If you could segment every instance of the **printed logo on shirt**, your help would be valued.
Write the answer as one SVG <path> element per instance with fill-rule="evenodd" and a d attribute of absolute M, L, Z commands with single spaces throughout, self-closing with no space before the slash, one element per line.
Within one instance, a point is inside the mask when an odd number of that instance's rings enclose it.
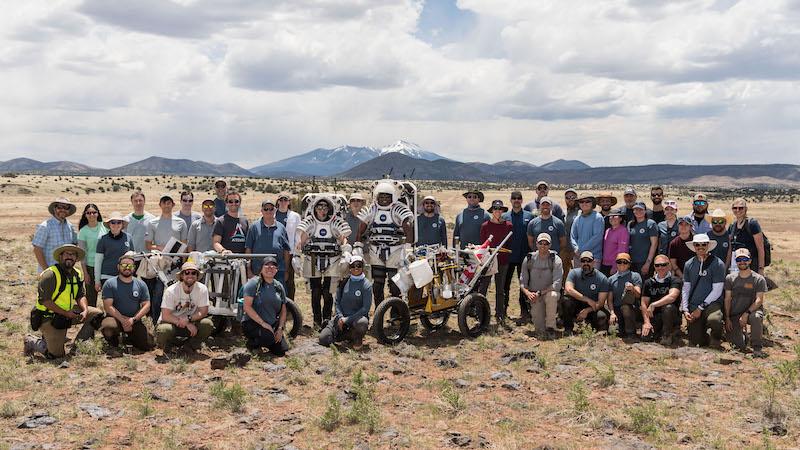
<path fill-rule="evenodd" d="M 554 228 L 552 225 L 548 227 L 549 232 L 550 231 L 553 231 L 554 229 Z"/>
<path fill-rule="evenodd" d="M 675 237 L 677 233 L 676 231 L 673 231 L 669 234 L 673 237 Z"/>
<path fill-rule="evenodd" d="M 597 287 L 596 284 L 591 284 L 590 287 L 590 289 L 594 291 L 594 289 L 595 291 Z"/>
<path fill-rule="evenodd" d="M 474 220 L 478 220 L 479 216 L 478 215 L 474 215 L 473 218 Z"/>
<path fill-rule="evenodd" d="M 640 230 L 639 228 L 639 233 L 642 234 L 646 233 L 645 232 L 645 229 L 641 228 Z"/>
<path fill-rule="evenodd" d="M 354 294 L 356 297 L 360 297 L 362 295 L 360 290 L 356 290 L 354 293 Z"/>
<path fill-rule="evenodd" d="M 320 229 L 319 231 L 319 235 L 322 237 L 326 236 L 327 234 L 327 230 L 325 229 Z"/>
<path fill-rule="evenodd" d="M 235 228 L 231 234 L 230 239 L 231 242 L 245 242 L 246 237 L 241 225 L 241 223 L 237 223 Z"/>
<path fill-rule="evenodd" d="M 729 243 L 728 245 L 728 242 L 723 242 L 722 245 L 724 247 L 728 247 Z"/>
<path fill-rule="evenodd" d="M 438 224 L 434 223 L 430 226 L 433 228 L 437 228 L 438 226 Z"/>
<path fill-rule="evenodd" d="M 381 222 L 385 222 L 387 220 L 387 216 L 385 214 L 381 214 L 379 218 L 379 219 Z"/>
<path fill-rule="evenodd" d="M 706 276 L 707 276 L 707 270 L 701 270 L 699 274 L 701 277 Z"/>
<path fill-rule="evenodd" d="M 136 291 L 133 291 L 132 295 L 134 296 L 132 297 L 139 297 L 139 295 L 140 295 L 138 290 L 134 290 Z"/>
<path fill-rule="evenodd" d="M 751 283 L 745 283 L 744 286 L 745 289 L 753 289 L 753 284 Z"/>

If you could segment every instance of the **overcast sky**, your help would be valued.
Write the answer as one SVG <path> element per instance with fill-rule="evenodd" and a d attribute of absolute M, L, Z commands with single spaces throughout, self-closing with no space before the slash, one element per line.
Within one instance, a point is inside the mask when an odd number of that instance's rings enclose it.
<path fill-rule="evenodd" d="M 317 148 L 344 145 L 384 146 L 401 138 L 456 160 L 494 162 L 512 158 L 539 164 L 559 158 L 579 159 L 594 166 L 657 163 L 800 163 L 800 0 L 626 0 L 428 1 L 376 0 L 84 0 L 0 0 L 0 161 L 23 156 L 47 161 L 65 159 L 108 168 L 154 155 L 237 163 L 247 168 Z"/>

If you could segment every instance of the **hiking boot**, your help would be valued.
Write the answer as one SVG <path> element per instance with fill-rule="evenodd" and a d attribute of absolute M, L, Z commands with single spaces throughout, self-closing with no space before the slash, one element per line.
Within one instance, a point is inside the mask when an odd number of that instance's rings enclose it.
<path fill-rule="evenodd" d="M 527 324 L 531 322 L 531 315 L 528 313 L 523 313 L 520 317 L 515 320 L 515 325 L 520 326 Z"/>
<path fill-rule="evenodd" d="M 575 335 L 574 334 L 574 329 L 572 328 L 566 328 L 563 333 L 563 336 L 567 337 Z"/>
<path fill-rule="evenodd" d="M 33 356 L 37 352 L 45 354 L 47 349 L 44 340 L 33 335 L 27 334 L 24 339 L 24 356 Z"/>
<path fill-rule="evenodd" d="M 753 358 L 759 358 L 757 359 L 767 358 L 768 356 L 768 354 L 761 349 L 754 349 L 752 355 Z"/>
<path fill-rule="evenodd" d="M 557 330 L 553 328 L 549 327 L 548 327 L 545 332 L 545 336 L 547 340 L 553 340 L 557 338 Z"/>
<path fill-rule="evenodd" d="M 673 344 L 673 335 L 669 334 L 664 336 L 660 339 L 660 344 L 664 346 L 672 346 Z"/>
<path fill-rule="evenodd" d="M 710 337 L 709 342 L 709 346 L 710 348 L 719 350 L 722 349 L 721 340 L 719 339 L 714 337 Z"/>

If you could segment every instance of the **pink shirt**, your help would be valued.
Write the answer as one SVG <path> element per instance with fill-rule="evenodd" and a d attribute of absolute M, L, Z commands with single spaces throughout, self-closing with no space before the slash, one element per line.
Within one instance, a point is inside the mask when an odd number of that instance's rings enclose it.
<path fill-rule="evenodd" d="M 611 266 L 614 273 L 616 270 L 616 256 L 620 253 L 629 253 L 629 232 L 625 226 L 620 225 L 616 229 L 612 228 L 608 228 L 605 232 L 603 246 L 603 252 L 602 265 Z"/>

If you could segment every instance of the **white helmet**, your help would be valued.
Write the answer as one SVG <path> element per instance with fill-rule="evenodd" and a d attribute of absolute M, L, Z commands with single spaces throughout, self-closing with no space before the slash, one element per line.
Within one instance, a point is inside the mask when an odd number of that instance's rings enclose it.
<path fill-rule="evenodd" d="M 399 196 L 396 181 L 392 180 L 381 180 L 377 181 L 373 189 L 373 200 L 377 201 L 379 194 L 388 194 L 392 196 L 392 202 L 396 202 Z"/>

